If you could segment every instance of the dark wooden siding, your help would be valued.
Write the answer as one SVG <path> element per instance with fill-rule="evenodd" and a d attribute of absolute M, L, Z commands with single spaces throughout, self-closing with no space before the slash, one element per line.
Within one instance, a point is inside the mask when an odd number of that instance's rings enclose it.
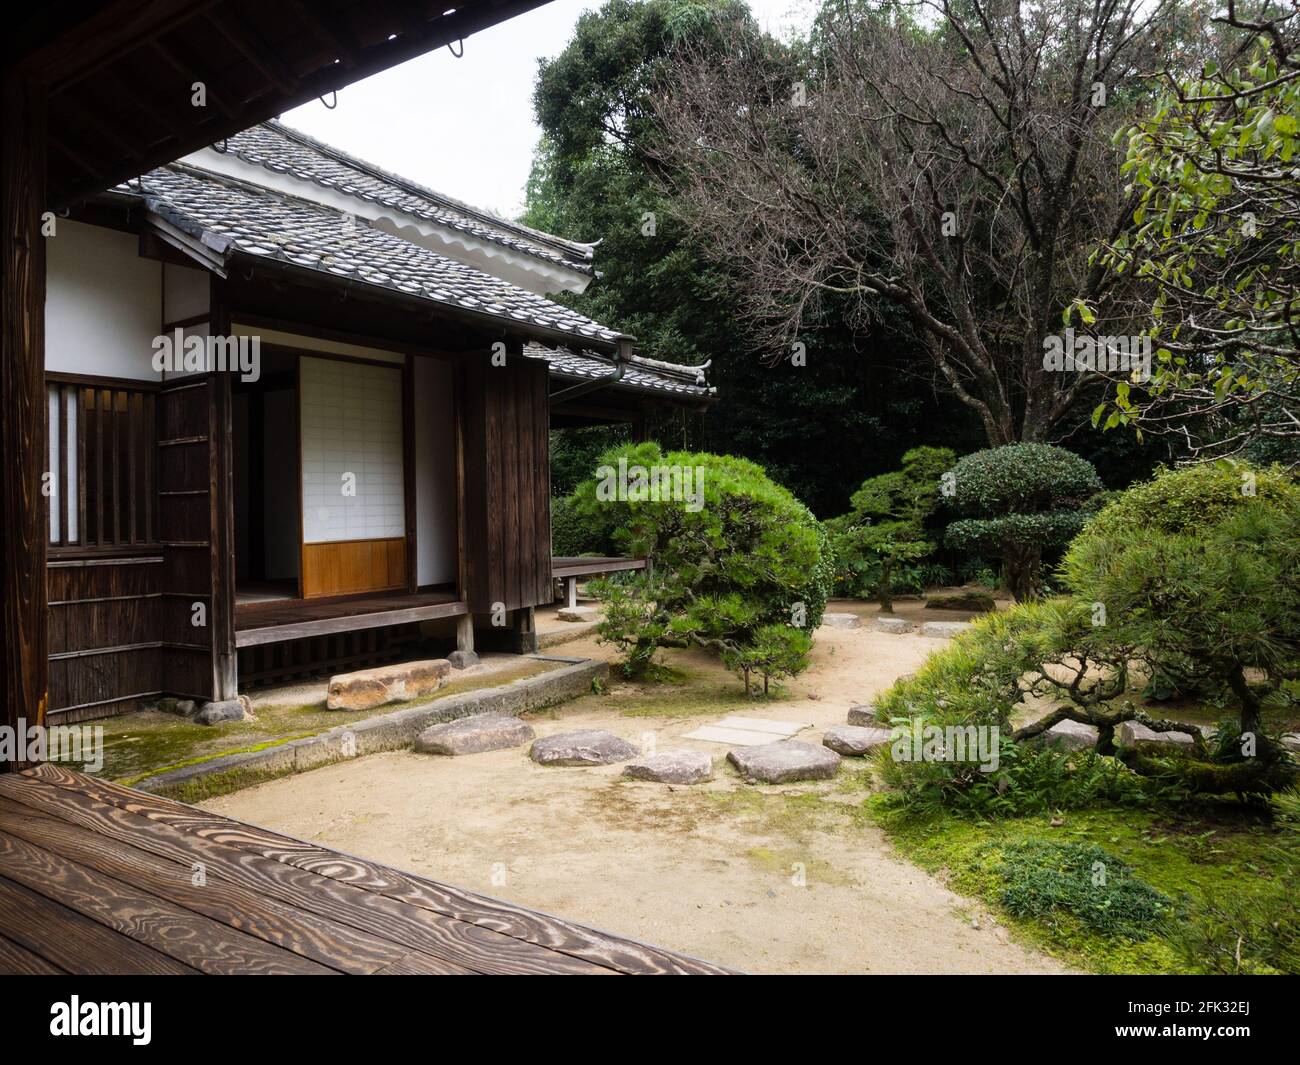
<path fill-rule="evenodd" d="M 484 363 L 460 368 L 459 406 L 462 438 L 465 580 L 466 600 L 474 613 L 490 613 L 498 604 L 509 610 L 546 603 L 551 599 L 548 434 L 549 425 L 547 369 L 545 365 L 513 357 L 503 368 Z"/>
<path fill-rule="evenodd" d="M 162 690 L 157 620 L 159 607 L 158 584 L 163 560 L 158 554 L 113 558 L 57 559 L 48 564 L 48 582 L 50 649 L 50 713 L 65 721 L 135 709 L 141 699 L 153 698 Z"/>

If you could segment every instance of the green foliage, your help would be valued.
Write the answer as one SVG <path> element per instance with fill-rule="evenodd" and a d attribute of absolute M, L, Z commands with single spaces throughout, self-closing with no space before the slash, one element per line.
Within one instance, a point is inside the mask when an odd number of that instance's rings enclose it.
<path fill-rule="evenodd" d="M 557 556 L 602 555 L 616 554 L 612 527 L 597 520 L 598 516 L 580 514 L 569 497 L 551 497 L 551 510 L 552 553 Z"/>
<path fill-rule="evenodd" d="M 939 477 L 954 462 L 955 454 L 947 448 L 917 447 L 903 454 L 902 469 L 868 479 L 851 495 L 851 512 L 826 522 L 837 563 L 837 583 L 849 594 L 863 594 L 868 582 L 885 611 L 891 610 L 894 583 L 901 565 L 926 559 L 934 550 L 934 543 L 927 538 L 925 524 L 938 502 Z"/>
<path fill-rule="evenodd" d="M 1094 844 L 1030 839 L 1005 847 L 999 871 L 1005 882 L 1000 899 L 1012 915 L 1035 917 L 1050 924 L 1066 913 L 1094 932 L 1123 939 L 1140 940 L 1156 932 L 1173 907 L 1173 901 L 1138 878 L 1125 863 Z"/>
<path fill-rule="evenodd" d="M 765 625 L 757 630 L 749 642 L 733 650 L 723 651 L 723 663 L 740 675 L 748 693 L 751 688 L 751 676 L 762 677 L 762 693 L 768 695 L 770 681 L 795 675 L 807 668 L 812 639 L 806 632 L 786 625 Z"/>
<path fill-rule="evenodd" d="M 1187 965 L 1199 972 L 1214 975 L 1267 975 L 1300 973 L 1300 910 L 1296 906 L 1292 881 L 1287 881 L 1244 900 L 1217 898 L 1203 891 L 1187 906 L 1182 921 L 1171 922 L 1166 935 Z"/>
<path fill-rule="evenodd" d="M 1104 489 L 1094 467 L 1086 460 L 1062 448 L 1044 444 L 1024 443 L 993 448 L 965 456 L 951 471 L 949 503 L 954 511 L 965 516 L 949 525 L 945 538 L 950 547 L 974 553 L 999 554 L 1003 568 L 1003 584 L 1019 601 L 1036 595 L 1041 587 L 1039 568 L 1042 551 L 1065 544 L 1082 529 L 1090 510 L 1090 500 Z"/>
<path fill-rule="evenodd" d="M 1300 311 L 1300 220 L 1293 169 L 1300 140 L 1300 80 L 1295 75 L 1296 41 L 1293 27 L 1274 36 L 1261 33 L 1235 43 L 1243 65 L 1221 70 L 1215 63 L 1166 89 L 1141 122 L 1116 132 L 1115 142 L 1127 146 L 1122 171 L 1136 195 L 1135 228 L 1104 247 L 1097 257 L 1117 274 L 1137 279 L 1148 305 L 1147 326 L 1156 349 L 1153 380 L 1139 392 L 1124 385 L 1094 413 L 1094 423 L 1106 415 L 1106 426 L 1133 423 L 1184 430 L 1189 423 L 1202 444 L 1233 452 L 1254 441 L 1293 438 L 1300 401 L 1300 354 L 1296 349 L 1294 323 Z"/>
<path fill-rule="evenodd" d="M 654 575 L 616 587 L 602 586 L 608 610 L 600 634 L 627 653 L 631 668 L 644 670 L 663 641 L 690 642 L 723 655 L 731 667 L 769 677 L 788 675 L 805 666 L 810 634 L 820 624 L 831 585 L 833 566 L 825 533 L 814 517 L 789 491 L 773 483 L 756 464 L 735 457 L 691 452 L 663 452 L 655 443 L 615 447 L 601 457 L 602 469 L 575 489 L 571 504 L 582 518 L 614 527 L 613 540 L 620 550 L 650 559 Z M 626 470 L 630 489 L 638 470 L 667 469 L 690 471 L 700 498 L 694 502 L 630 490 L 614 498 L 602 473 Z M 787 636 L 777 636 L 778 627 L 792 630 Z"/>
<path fill-rule="evenodd" d="M 1257 471 L 1227 464 L 1164 472 L 1111 503 L 1072 545 L 1061 566 L 1064 582 L 1076 599 L 1105 605 L 1104 638 L 1116 646 L 1132 646 L 1154 673 L 1186 689 L 1229 688 L 1240 703 L 1242 730 L 1259 733 L 1261 709 L 1300 668 L 1300 487 L 1280 469 Z"/>

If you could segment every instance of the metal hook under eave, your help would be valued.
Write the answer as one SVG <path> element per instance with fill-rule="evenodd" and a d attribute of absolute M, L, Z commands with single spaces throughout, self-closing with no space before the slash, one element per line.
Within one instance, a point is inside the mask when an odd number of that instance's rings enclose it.
<path fill-rule="evenodd" d="M 333 90 L 330 95 L 333 97 L 333 103 L 326 102 L 326 97 L 323 95 L 319 97 L 320 101 L 327 109 L 332 110 L 337 107 L 337 90 Z"/>
<path fill-rule="evenodd" d="M 457 51 L 449 41 L 447 47 L 454 57 L 459 58 L 463 57 L 464 51 L 464 47 L 463 38 L 456 41 L 461 51 Z"/>

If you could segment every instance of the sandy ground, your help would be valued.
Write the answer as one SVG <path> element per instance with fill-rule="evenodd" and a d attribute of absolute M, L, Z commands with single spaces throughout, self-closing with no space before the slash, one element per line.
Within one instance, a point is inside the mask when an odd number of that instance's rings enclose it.
<path fill-rule="evenodd" d="M 823 728 L 916 666 L 943 641 L 858 630 L 821 629 L 810 671 L 790 683 L 785 699 L 712 713 L 670 717 L 626 716 L 619 703 L 644 702 L 645 689 L 617 682 L 603 695 L 584 698 L 532 719 L 539 736 L 580 727 L 604 727 L 644 747 L 694 746 L 714 753 L 718 773 L 711 785 L 676 787 L 620 780 L 620 767 L 558 769 L 535 766 L 522 748 L 454 759 L 390 752 L 272 782 L 205 803 L 209 809 L 589 924 L 757 973 L 1051 973 L 1064 971 L 1060 964 L 1014 943 L 979 903 L 961 897 L 895 854 L 882 833 L 855 813 L 867 786 L 860 763 L 848 758 L 834 781 L 772 787 L 746 786 L 725 764 L 725 745 L 680 740 L 681 735 L 729 713 L 809 723 L 799 738 L 817 742 Z M 727 675 L 702 655 L 682 653 L 671 660 L 694 677 L 725 684 Z M 608 650 L 586 639 L 564 645 L 564 653 L 607 657 Z M 833 606 L 870 616 L 875 608 L 862 604 Z M 922 614 L 918 604 L 903 604 L 897 612 Z"/>

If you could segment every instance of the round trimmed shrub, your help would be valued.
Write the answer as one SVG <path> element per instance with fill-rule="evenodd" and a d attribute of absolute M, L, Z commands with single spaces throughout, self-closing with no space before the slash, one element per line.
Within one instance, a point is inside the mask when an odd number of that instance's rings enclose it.
<path fill-rule="evenodd" d="M 1021 443 L 976 452 L 959 460 L 946 480 L 951 492 L 948 505 L 963 517 L 949 525 L 944 539 L 951 548 L 977 554 L 994 554 L 1001 559 L 1003 585 L 1019 601 L 1039 594 L 1042 552 L 1066 545 L 1083 527 L 1091 513 L 1090 501 L 1104 489 L 1093 464 L 1065 449 L 1045 444 Z"/>

